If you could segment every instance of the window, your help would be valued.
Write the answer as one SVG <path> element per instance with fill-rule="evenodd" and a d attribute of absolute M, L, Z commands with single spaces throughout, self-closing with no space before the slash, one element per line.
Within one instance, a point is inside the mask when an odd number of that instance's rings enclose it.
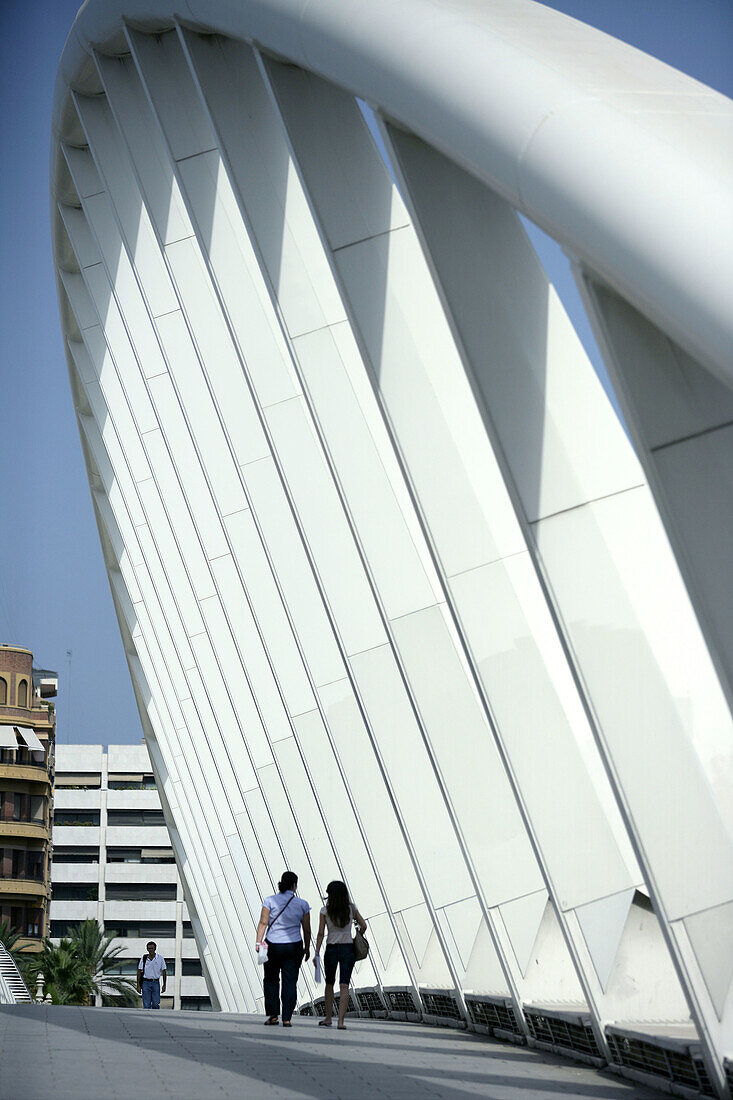
<path fill-rule="evenodd" d="M 212 1011 L 211 1000 L 207 997 L 184 997 L 181 998 L 181 1009 L 193 1011 Z"/>
<path fill-rule="evenodd" d="M 17 690 L 17 707 L 27 707 L 28 703 L 28 681 L 23 679 L 18 683 Z"/>
<path fill-rule="evenodd" d="M 99 848 L 95 846 L 70 846 L 54 845 L 53 852 L 53 859 L 55 863 L 99 863 Z"/>
<path fill-rule="evenodd" d="M 139 962 L 139 958 L 121 959 L 116 960 L 114 966 L 106 972 L 111 975 L 128 976 L 135 976 L 137 972 Z M 168 972 L 170 977 L 171 971 L 169 967 Z"/>
<path fill-rule="evenodd" d="M 166 938 L 175 939 L 175 921 L 150 921 L 142 923 L 134 921 L 119 921 L 105 922 L 105 931 L 112 934 L 116 937 L 149 939 Z"/>
<path fill-rule="evenodd" d="M 108 788 L 111 790 L 145 790 L 156 789 L 155 779 L 151 774 L 138 776 L 129 775 L 110 775 L 108 779 Z"/>
<path fill-rule="evenodd" d="M 58 810 L 54 812 L 54 826 L 99 826 L 100 822 L 100 814 L 99 810 L 82 810 L 78 811 L 70 810 Z"/>
<path fill-rule="evenodd" d="M 98 901 L 98 884 L 94 883 L 55 883 L 52 888 L 52 893 L 53 901 L 67 901 L 71 900 L 90 901 Z"/>
<path fill-rule="evenodd" d="M 187 976 L 202 976 L 202 965 L 200 959 L 182 959 L 182 975 Z"/>
<path fill-rule="evenodd" d="M 176 901 L 176 883 L 107 883 L 106 888 L 106 900 L 164 901 Z"/>
<path fill-rule="evenodd" d="M 194 938 L 194 934 L 191 923 L 185 920 L 182 925 L 182 938 Z"/>
<path fill-rule="evenodd" d="M 151 864 L 175 863 L 175 858 L 171 848 L 148 848 L 144 849 L 134 848 L 108 847 L 107 852 L 107 862 L 112 863 L 119 862 Z"/>
<path fill-rule="evenodd" d="M 107 822 L 109 826 L 126 826 L 130 827 L 147 826 L 165 826 L 165 820 L 162 810 L 144 809 L 109 809 L 108 813 Z"/>
<path fill-rule="evenodd" d="M 101 785 L 101 776 L 97 773 L 62 773 L 56 772 L 54 783 L 56 787 L 70 789 L 98 789 Z"/>
<path fill-rule="evenodd" d="M 50 923 L 50 934 L 51 938 L 63 938 L 71 936 L 76 930 L 78 922 L 66 920 L 52 920 Z"/>
<path fill-rule="evenodd" d="M 0 678 L 0 705 L 7 705 L 7 682 L 4 678 Z"/>

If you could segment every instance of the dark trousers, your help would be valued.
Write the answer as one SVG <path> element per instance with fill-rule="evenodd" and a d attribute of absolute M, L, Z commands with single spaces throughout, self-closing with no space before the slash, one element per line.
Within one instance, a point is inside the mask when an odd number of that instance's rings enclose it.
<path fill-rule="evenodd" d="M 268 959 L 264 966 L 264 988 L 265 1012 L 268 1017 L 280 1016 L 280 975 L 282 971 L 282 1021 L 290 1021 L 296 1005 L 297 995 L 297 980 L 305 949 L 301 941 L 291 943 L 283 944 L 279 943 L 269 944 Z"/>

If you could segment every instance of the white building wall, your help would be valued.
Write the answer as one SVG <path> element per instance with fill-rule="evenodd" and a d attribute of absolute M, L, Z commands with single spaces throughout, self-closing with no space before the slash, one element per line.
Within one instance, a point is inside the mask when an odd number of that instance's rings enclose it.
<path fill-rule="evenodd" d="M 612 1028 L 672 1021 L 699 1046 L 684 1049 L 723 1094 L 722 1058 L 733 1053 L 733 728 L 727 699 L 729 630 L 719 554 L 727 529 L 712 436 L 725 426 L 730 370 L 720 353 L 733 311 L 722 308 L 733 277 L 701 283 L 696 274 L 709 257 L 724 274 L 730 256 L 699 252 L 694 233 L 678 233 L 678 209 L 699 159 L 717 179 L 719 141 L 693 139 L 685 118 L 693 91 L 712 128 L 731 106 L 671 71 L 528 0 L 522 21 L 500 0 L 480 36 L 461 5 L 444 2 L 445 36 L 429 0 L 392 6 L 279 0 L 249 5 L 188 1 L 199 31 L 180 25 L 168 0 L 142 0 L 137 11 L 94 0 L 84 7 L 62 65 L 56 102 L 55 247 L 69 371 L 100 536 L 141 717 L 211 990 L 224 1010 L 261 1008 L 260 976 L 252 947 L 260 902 L 288 865 L 314 904 L 331 878 L 344 878 L 369 923 L 373 954 L 355 973 L 360 1007 L 486 1024 L 489 1003 L 516 1035 L 537 1042 L 553 1013 L 569 1012 L 592 1058 L 618 1060 Z M 571 251 L 629 412 L 635 454 L 523 232 L 517 209 L 535 218 Z M 677 408 L 675 343 L 700 410 L 692 420 Z M 668 169 L 652 189 L 635 153 L 642 137 Z M 399 187 L 376 151 L 356 95 L 370 102 Z M 411 39 L 417 25 L 433 53 L 393 59 L 385 43 Z M 689 429 L 705 437 L 697 464 L 679 471 Z M 304 967 L 299 996 L 306 1009 L 317 993 Z M 650 88 L 664 96 L 669 111 L 647 110 Z M 101 789 L 99 806 L 112 813 L 118 796 Z M 122 829 L 108 825 L 103 842 L 122 844 Z M 594 157 L 567 173 L 589 141 Z M 139 828 L 136 843 L 152 844 L 153 829 Z M 184 919 L 181 900 L 159 910 Z M 719 194 L 696 173 L 702 195 Z"/>
<path fill-rule="evenodd" d="M 137 861 L 109 862 L 110 849 L 158 850 L 161 854 L 174 855 L 166 825 L 147 827 L 108 824 L 109 814 L 118 811 L 161 811 L 161 801 L 157 789 L 115 789 L 109 785 L 121 782 L 137 783 L 143 775 L 152 780 L 150 757 L 145 745 L 103 746 L 57 745 L 55 808 L 67 814 L 93 809 L 100 812 L 100 825 L 94 829 L 71 825 L 55 827 L 53 835 L 51 926 L 52 939 L 59 940 L 59 922 L 75 923 L 87 919 L 97 919 L 104 931 L 120 920 L 130 927 L 150 925 L 150 931 L 113 938 L 112 946 L 121 948 L 120 962 L 135 965 L 145 951 L 147 939 L 156 939 L 158 952 L 166 958 L 170 975 L 162 1007 L 187 1008 L 186 998 L 210 999 L 205 975 L 183 974 L 184 958 L 190 968 L 200 960 L 193 934 L 184 940 L 184 922 L 190 923 L 177 863 L 144 863 Z M 61 900 L 53 897 L 53 888 L 59 894 L 65 885 L 83 889 L 84 883 L 96 889 L 98 900 Z M 117 887 L 131 884 L 149 887 L 151 896 L 132 900 L 111 897 Z M 88 847 L 94 850 L 94 861 L 64 862 L 64 850 L 73 847 Z M 159 885 L 170 886 L 173 896 L 169 901 L 155 900 L 152 896 Z M 156 933 L 153 926 L 156 921 L 172 926 L 172 934 Z M 79 789 L 82 782 L 88 782 L 92 789 Z"/>

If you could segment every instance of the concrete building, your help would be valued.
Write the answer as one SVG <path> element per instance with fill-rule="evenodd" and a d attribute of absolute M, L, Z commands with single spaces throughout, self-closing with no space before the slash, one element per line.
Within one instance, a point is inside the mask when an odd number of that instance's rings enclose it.
<path fill-rule="evenodd" d="M 115 931 L 115 945 L 122 946 L 119 973 L 134 977 L 147 940 L 154 939 L 168 966 L 168 988 L 160 1006 L 192 1010 L 209 1009 L 211 1004 L 155 782 L 145 746 L 58 745 L 54 803 L 54 839 L 52 869 L 51 937 L 58 940 L 83 919 L 96 919 L 106 932 Z"/>
<path fill-rule="evenodd" d="M 54 110 L 54 244 L 67 363 L 100 538 L 141 717 L 213 995 L 224 1010 L 260 1008 L 261 984 L 253 947 L 259 904 L 286 865 L 299 872 L 301 892 L 315 902 L 331 877 L 344 877 L 369 924 L 373 953 L 354 973 L 355 1001 L 365 1010 L 492 1029 L 635 1071 L 665 1071 L 675 1085 L 726 1092 L 726 1060 L 733 1057 L 733 586 L 730 582 L 733 430 L 733 251 L 721 227 L 731 216 L 730 102 L 651 58 L 531 0 L 186 0 L 88 0 L 77 17 L 60 65 Z M 536 221 L 570 256 L 629 426 L 624 431 L 525 233 L 519 214 Z M 311 1012 L 316 991 L 304 969 L 300 1004 Z M 364 115 L 383 140 L 398 186 L 377 149 Z"/>
<path fill-rule="evenodd" d="M 54 768 L 55 712 L 53 703 L 47 702 L 57 694 L 57 673 L 33 668 L 33 656 L 30 650 L 18 646 L 0 645 L 0 917 L 23 934 L 19 945 L 38 952 L 48 931 L 48 923 L 52 790 Z"/>

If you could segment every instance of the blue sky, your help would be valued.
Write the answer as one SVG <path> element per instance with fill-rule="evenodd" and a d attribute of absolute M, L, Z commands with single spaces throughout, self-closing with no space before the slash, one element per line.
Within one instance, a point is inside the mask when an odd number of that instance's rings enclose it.
<path fill-rule="evenodd" d="M 0 79 L 3 170 L 0 174 L 1 261 L 4 274 L 0 311 L 0 641 L 25 645 L 34 650 L 37 664 L 59 671 L 58 734 L 60 742 L 138 742 L 141 729 L 104 571 L 69 390 L 59 326 L 50 240 L 48 182 L 51 104 L 57 63 L 79 3 L 75 0 L 0 0 Z M 592 24 L 656 56 L 733 97 L 733 0 L 558 0 L 547 5 Z M 598 361 L 563 255 L 554 243 L 535 233 L 535 244 L 594 360 Z M 67 651 L 73 652 L 70 681 Z"/>

